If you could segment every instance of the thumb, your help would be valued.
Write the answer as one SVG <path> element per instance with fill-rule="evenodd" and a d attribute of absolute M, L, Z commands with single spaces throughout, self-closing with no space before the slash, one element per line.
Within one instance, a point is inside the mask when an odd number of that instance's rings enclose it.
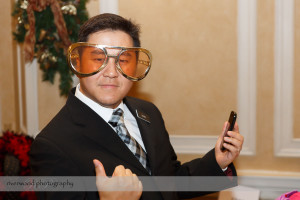
<path fill-rule="evenodd" d="M 226 121 L 223 126 L 222 131 L 222 133 L 220 134 L 216 143 L 215 150 L 216 148 L 216 153 L 220 151 L 222 150 L 220 150 L 223 146 L 223 139 L 224 137 L 227 133 L 229 127 L 229 123 Z"/>
<path fill-rule="evenodd" d="M 93 162 L 95 166 L 96 177 L 97 176 L 102 176 L 106 177 L 107 176 L 103 165 L 99 160 L 95 159 L 94 158 Z"/>

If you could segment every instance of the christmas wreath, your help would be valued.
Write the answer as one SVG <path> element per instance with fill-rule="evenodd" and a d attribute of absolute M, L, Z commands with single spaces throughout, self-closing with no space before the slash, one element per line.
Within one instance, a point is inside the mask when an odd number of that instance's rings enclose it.
<path fill-rule="evenodd" d="M 0 176 L 26 176 L 30 175 L 29 158 L 28 152 L 33 141 L 33 138 L 30 137 L 23 134 L 17 134 L 10 131 L 6 131 L 0 139 Z M 23 191 L 25 192 L 0 192 L 0 200 L 5 199 L 37 199 L 34 192 Z"/>
<path fill-rule="evenodd" d="M 14 10 L 12 15 L 17 19 L 17 24 L 15 32 L 13 34 L 15 40 L 19 43 L 24 43 L 24 53 L 26 62 L 31 62 L 35 56 L 38 60 L 39 65 L 40 63 L 40 68 L 43 72 L 43 81 L 54 82 L 55 73 L 59 73 L 60 77 L 60 82 L 59 86 L 61 95 L 67 95 L 72 86 L 72 74 L 68 67 L 66 56 L 67 49 L 70 44 L 77 41 L 78 32 L 81 24 L 89 18 L 86 9 L 86 0 L 17 0 L 15 6 Z"/>

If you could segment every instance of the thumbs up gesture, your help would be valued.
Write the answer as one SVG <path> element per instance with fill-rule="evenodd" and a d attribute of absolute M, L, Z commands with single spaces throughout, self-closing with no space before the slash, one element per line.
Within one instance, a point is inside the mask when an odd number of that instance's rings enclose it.
<path fill-rule="evenodd" d="M 130 169 L 125 169 L 124 166 L 120 165 L 116 167 L 111 178 L 107 177 L 103 164 L 98 160 L 94 159 L 93 162 L 95 166 L 96 178 L 96 185 L 98 189 L 100 200 L 137 200 L 141 197 L 142 191 L 142 184 L 136 175 L 132 173 Z"/>

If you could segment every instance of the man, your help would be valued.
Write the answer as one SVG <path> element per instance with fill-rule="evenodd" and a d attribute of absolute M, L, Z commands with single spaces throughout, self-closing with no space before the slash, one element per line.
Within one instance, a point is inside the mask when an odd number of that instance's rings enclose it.
<path fill-rule="evenodd" d="M 104 177 L 108 176 L 119 177 L 125 176 L 130 178 L 130 184 L 134 185 L 135 191 L 119 191 L 111 192 L 103 191 L 101 187 L 105 187 L 111 183 L 112 178 L 107 178 L 103 181 L 97 180 L 97 186 L 100 192 L 87 192 L 69 193 L 63 192 L 39 194 L 41 199 L 99 199 L 103 200 L 108 199 L 146 199 L 151 200 L 160 199 L 173 200 L 200 195 L 204 192 L 194 193 L 170 192 L 141 192 L 142 185 L 137 177 L 144 176 L 216 176 L 237 175 L 232 162 L 238 156 L 243 144 L 243 136 L 239 134 L 237 123 L 232 132 L 227 132 L 230 137 L 226 137 L 224 145 L 226 151 L 220 151 L 222 133 L 214 149 L 207 153 L 203 158 L 194 160 L 184 164 L 179 162 L 171 144 L 160 112 L 153 104 L 142 100 L 126 96 L 135 81 L 140 80 L 146 76 L 150 68 L 151 62 L 151 56 L 150 51 L 140 48 L 139 28 L 129 20 L 113 14 L 102 14 L 89 19 L 81 28 L 79 34 L 79 43 L 73 44 L 69 49 L 68 57 L 72 71 L 80 78 L 80 84 L 70 92 L 66 105 L 61 110 L 36 138 L 32 146 L 30 154 L 32 170 L 33 175 L 40 176 L 91 176 Z M 227 187 L 237 184 L 229 178 Z"/>

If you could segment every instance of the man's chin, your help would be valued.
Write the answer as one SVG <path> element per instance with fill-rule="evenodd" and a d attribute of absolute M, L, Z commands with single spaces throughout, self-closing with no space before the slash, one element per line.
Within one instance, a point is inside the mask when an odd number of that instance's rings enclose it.
<path fill-rule="evenodd" d="M 118 106 L 121 102 L 122 101 L 117 101 L 107 100 L 105 101 L 97 101 L 98 104 L 104 107 L 113 109 L 117 107 L 118 107 Z"/>

